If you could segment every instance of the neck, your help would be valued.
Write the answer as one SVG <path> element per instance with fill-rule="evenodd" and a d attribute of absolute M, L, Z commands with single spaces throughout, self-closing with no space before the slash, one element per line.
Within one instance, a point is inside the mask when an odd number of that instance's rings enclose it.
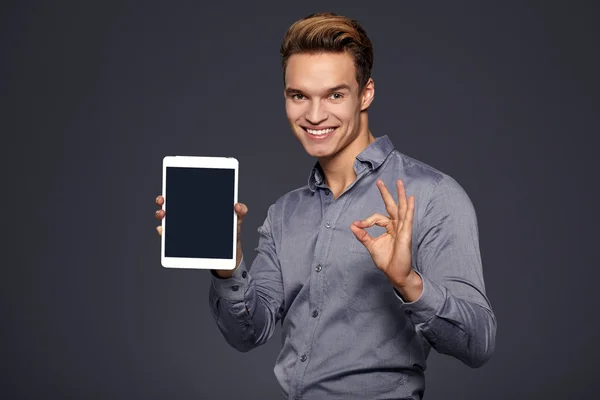
<path fill-rule="evenodd" d="M 357 155 L 376 140 L 368 128 L 367 113 L 362 113 L 360 117 L 360 132 L 356 139 L 349 144 L 334 156 L 330 158 L 319 158 L 319 163 L 325 175 L 325 182 L 332 191 L 336 199 L 356 178 L 356 174 L 354 170 L 354 163 Z"/>

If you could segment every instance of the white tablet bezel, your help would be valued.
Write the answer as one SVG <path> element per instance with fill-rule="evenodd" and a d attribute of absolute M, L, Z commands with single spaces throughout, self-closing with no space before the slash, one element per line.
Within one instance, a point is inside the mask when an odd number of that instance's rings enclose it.
<path fill-rule="evenodd" d="M 238 175 L 239 165 L 238 160 L 232 157 L 212 157 L 190 156 L 168 156 L 163 158 L 163 165 L 162 194 L 164 201 L 161 209 L 166 210 L 168 199 L 166 195 L 166 171 L 167 167 L 206 168 L 234 169 L 234 202 L 231 206 L 231 211 L 233 214 L 233 223 L 232 227 L 233 233 L 232 251 L 233 259 L 197 258 L 169 257 L 165 257 L 165 242 L 166 232 L 165 225 L 168 215 L 165 211 L 165 216 L 162 221 L 161 250 L 161 263 L 163 267 L 168 268 L 203 269 L 228 270 L 232 270 L 236 267 L 237 233 L 237 215 L 234 209 L 234 205 L 238 200 Z"/>

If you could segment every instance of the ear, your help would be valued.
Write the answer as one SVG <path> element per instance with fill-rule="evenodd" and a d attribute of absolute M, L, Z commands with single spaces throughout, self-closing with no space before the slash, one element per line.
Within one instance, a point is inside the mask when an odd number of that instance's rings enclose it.
<path fill-rule="evenodd" d="M 372 78 L 368 78 L 370 79 L 368 81 L 363 89 L 361 97 L 361 111 L 363 111 L 367 109 L 373 101 L 375 93 L 374 82 Z"/>

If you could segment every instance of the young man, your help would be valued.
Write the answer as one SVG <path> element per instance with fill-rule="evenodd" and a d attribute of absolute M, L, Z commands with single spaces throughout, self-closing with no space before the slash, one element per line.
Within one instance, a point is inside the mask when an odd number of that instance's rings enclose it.
<path fill-rule="evenodd" d="M 290 27 L 281 46 L 287 116 L 292 130 L 304 149 L 318 160 L 312 170 L 307 185 L 286 194 L 269 207 L 265 221 L 259 229 L 258 253 L 249 269 L 243 258 L 238 241 L 238 267 L 233 271 L 213 271 L 209 302 L 215 320 L 228 343 L 240 351 L 247 351 L 268 341 L 280 320 L 283 328 L 283 346 L 273 370 L 287 398 L 294 399 L 422 399 L 426 359 L 431 348 L 455 357 L 472 367 L 481 367 L 492 355 L 495 344 L 496 321 L 485 293 L 475 212 L 468 196 L 453 178 L 396 150 L 387 136 L 375 138 L 368 129 L 368 111 L 374 96 L 374 83 L 370 77 L 373 55 L 371 42 L 358 22 L 328 12 L 305 17 Z M 240 202 L 234 206 L 240 225 L 248 208 Z M 159 209 L 157 219 L 165 216 Z"/>

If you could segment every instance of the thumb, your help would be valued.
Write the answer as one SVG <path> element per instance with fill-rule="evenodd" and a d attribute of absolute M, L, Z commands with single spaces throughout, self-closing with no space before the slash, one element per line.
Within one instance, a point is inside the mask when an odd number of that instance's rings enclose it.
<path fill-rule="evenodd" d="M 353 222 L 350 226 L 350 228 L 353 233 L 359 242 L 361 242 L 366 248 L 369 252 L 370 254 L 370 248 L 373 241 L 373 239 L 366 230 L 363 229 L 359 227 Z"/>

